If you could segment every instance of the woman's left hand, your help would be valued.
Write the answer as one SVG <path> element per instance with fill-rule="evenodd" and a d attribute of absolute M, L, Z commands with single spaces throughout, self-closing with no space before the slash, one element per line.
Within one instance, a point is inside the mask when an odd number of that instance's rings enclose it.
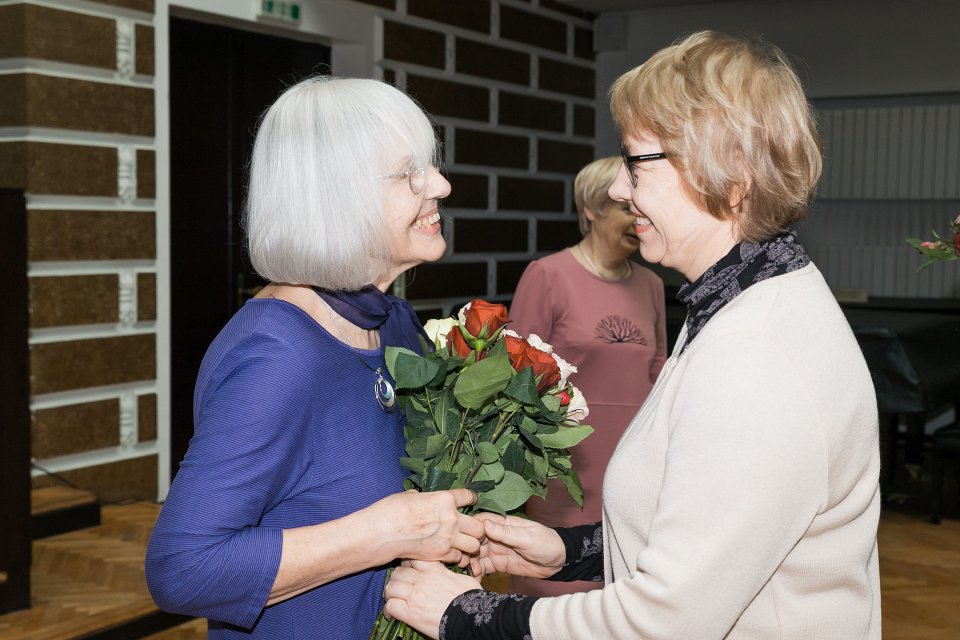
<path fill-rule="evenodd" d="M 438 639 L 440 621 L 450 602 L 465 591 L 482 588 L 480 583 L 472 577 L 449 570 L 442 563 L 413 560 L 404 562 L 393 571 L 384 591 L 386 602 L 384 609 L 387 616 L 398 619 L 434 639 Z"/>

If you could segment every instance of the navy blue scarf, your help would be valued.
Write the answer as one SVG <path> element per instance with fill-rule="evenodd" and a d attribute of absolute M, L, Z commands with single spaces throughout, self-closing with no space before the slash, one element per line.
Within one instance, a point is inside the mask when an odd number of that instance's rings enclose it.
<path fill-rule="evenodd" d="M 686 319 L 687 337 L 681 350 L 681 354 L 716 312 L 753 284 L 772 277 L 797 270 L 809 264 L 810 260 L 803 247 L 797 242 L 795 231 L 789 230 L 760 243 L 740 242 L 729 253 L 708 269 L 694 282 L 684 284 L 677 293 L 676 299 L 688 306 L 688 314 Z"/>
<path fill-rule="evenodd" d="M 390 346 L 403 347 L 420 354 L 424 352 L 418 336 L 423 336 L 429 345 L 430 341 L 412 307 L 407 301 L 392 295 L 388 295 L 371 285 L 357 291 L 333 291 L 314 287 L 315 292 L 338 314 L 349 322 L 365 330 L 380 329 L 380 343 L 383 347 Z"/>

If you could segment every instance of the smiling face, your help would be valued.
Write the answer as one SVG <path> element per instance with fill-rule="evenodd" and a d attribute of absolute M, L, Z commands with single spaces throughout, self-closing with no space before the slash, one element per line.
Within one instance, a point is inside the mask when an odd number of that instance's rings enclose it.
<path fill-rule="evenodd" d="M 408 158 L 396 165 L 392 176 L 383 179 L 390 181 L 384 190 L 385 204 L 384 209 L 390 259 L 390 271 L 375 285 L 384 290 L 404 271 L 424 262 L 436 261 L 443 256 L 446 244 L 441 232 L 440 213 L 440 200 L 448 196 L 451 190 L 449 182 L 431 165 L 426 165 L 423 188 L 418 195 L 414 193 L 406 176 L 400 175 L 411 169 L 411 162 Z"/>
<path fill-rule="evenodd" d="M 635 226 L 636 215 L 630 211 L 630 204 L 623 202 L 608 201 L 599 212 L 595 212 L 589 208 L 584 208 L 584 213 L 591 222 L 589 234 L 594 237 L 591 247 L 602 252 L 602 259 L 611 263 L 625 260 L 628 256 L 636 251 L 639 245 L 639 240 Z"/>
<path fill-rule="evenodd" d="M 729 252 L 738 241 L 734 223 L 731 219 L 720 220 L 710 215 L 688 192 L 679 173 L 667 159 L 662 159 L 634 164 L 630 169 L 636 177 L 636 187 L 632 186 L 627 167 L 622 166 L 608 192 L 610 198 L 618 202 L 628 204 L 635 219 L 640 254 L 646 261 L 661 264 L 679 271 L 689 281 L 694 281 L 708 268 Z M 623 138 L 623 146 L 629 156 L 663 152 L 659 138 L 648 132 L 642 131 Z"/>

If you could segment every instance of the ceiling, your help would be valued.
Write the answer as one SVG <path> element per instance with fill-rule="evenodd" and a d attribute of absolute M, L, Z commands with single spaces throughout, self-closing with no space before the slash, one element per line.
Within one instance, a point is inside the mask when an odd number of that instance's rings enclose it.
<path fill-rule="evenodd" d="M 639 10 L 657 8 L 716 4 L 743 1 L 741 0 L 557 0 L 561 3 L 585 11 L 597 14 L 609 12 Z"/>

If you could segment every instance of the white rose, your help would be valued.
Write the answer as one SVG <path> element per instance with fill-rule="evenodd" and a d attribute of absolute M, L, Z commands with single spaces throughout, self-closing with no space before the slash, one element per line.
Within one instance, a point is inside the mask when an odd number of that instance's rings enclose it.
<path fill-rule="evenodd" d="M 579 423 L 589 415 L 589 411 L 587 403 L 581 391 L 571 384 L 569 392 L 572 398 L 566 408 L 567 412 L 565 416 Z"/>
<path fill-rule="evenodd" d="M 520 339 L 520 335 L 516 332 L 512 330 L 504 328 L 503 330 L 502 328 L 502 335 L 505 336 L 509 336 Z"/>
<path fill-rule="evenodd" d="M 432 319 L 428 320 L 424 327 L 425 332 L 438 348 L 444 348 L 447 343 L 447 336 L 451 329 L 456 326 L 457 322 L 454 318 L 444 318 L 442 319 Z"/>
<path fill-rule="evenodd" d="M 467 304 L 462 307 L 458 313 L 458 317 L 459 323 L 464 327 L 466 323 L 466 314 L 472 306 L 472 302 L 468 302 Z"/>
<path fill-rule="evenodd" d="M 560 379 L 558 385 L 559 388 L 563 389 L 570 374 L 579 372 L 578 371 L 577 367 L 569 363 L 557 354 L 552 352 L 549 352 L 559 367 L 560 373 Z"/>
<path fill-rule="evenodd" d="M 527 340 L 530 345 L 539 350 L 546 353 L 551 354 L 553 353 L 553 349 L 551 345 L 545 342 L 536 334 L 531 333 L 528 337 Z"/>

